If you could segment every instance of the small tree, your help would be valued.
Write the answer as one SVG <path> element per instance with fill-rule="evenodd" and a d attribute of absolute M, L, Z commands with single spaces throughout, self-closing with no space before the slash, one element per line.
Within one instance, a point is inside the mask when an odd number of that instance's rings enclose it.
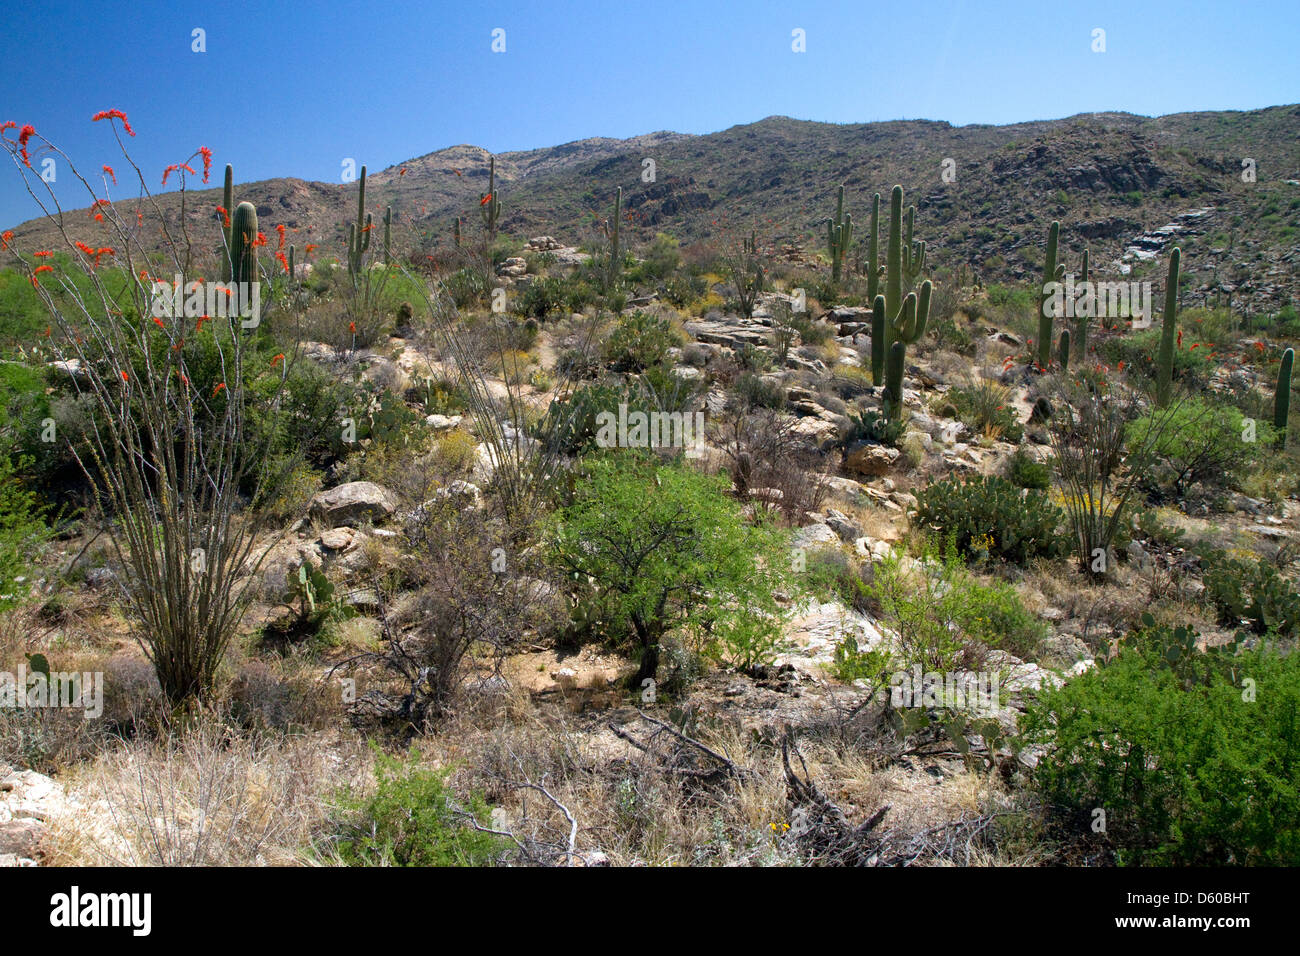
<path fill-rule="evenodd" d="M 653 459 L 621 451 L 588 463 L 586 475 L 577 482 L 572 502 L 557 513 L 551 533 L 553 559 L 574 578 L 578 601 L 593 603 L 607 630 L 613 635 L 634 634 L 642 650 L 637 682 L 656 676 L 661 639 L 670 629 L 679 629 L 738 666 L 751 666 L 769 658 L 781 634 L 782 613 L 772 594 L 791 587 L 789 547 L 785 535 L 766 524 L 746 524 L 739 504 L 726 494 L 726 479 L 703 475 L 680 463 L 658 466 Z"/>

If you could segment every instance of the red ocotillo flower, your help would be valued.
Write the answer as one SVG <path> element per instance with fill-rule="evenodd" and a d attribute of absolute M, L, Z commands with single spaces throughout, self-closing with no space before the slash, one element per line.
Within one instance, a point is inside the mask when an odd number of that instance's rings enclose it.
<path fill-rule="evenodd" d="M 280 263 L 284 272 L 289 273 L 289 265 L 288 260 L 284 253 L 277 251 L 275 255 L 276 258 Z"/>
<path fill-rule="evenodd" d="M 229 214 L 225 207 L 219 205 L 216 206 L 216 210 L 221 216 L 223 220 L 223 224 L 225 228 L 229 228 L 231 223 Z"/>
<path fill-rule="evenodd" d="M 9 243 L 12 239 L 14 234 L 12 230 L 7 230 L 2 234 L 0 234 L 0 251 L 8 250 Z"/>
<path fill-rule="evenodd" d="M 263 232 L 259 231 L 255 240 L 253 243 L 254 246 L 264 246 L 268 244 L 267 238 Z"/>
<path fill-rule="evenodd" d="M 286 228 L 284 224 L 277 224 L 275 228 L 278 234 L 278 248 L 283 250 L 285 243 L 285 232 Z"/>
<path fill-rule="evenodd" d="M 205 184 L 209 182 L 212 159 L 212 152 L 207 146 L 200 146 L 199 151 L 202 157 L 203 171 L 202 182 Z"/>
<path fill-rule="evenodd" d="M 53 267 L 49 265 L 42 265 L 37 267 L 34 271 L 35 274 L 38 274 L 42 272 L 53 272 Z"/>
<path fill-rule="evenodd" d="M 1184 334 L 1180 328 L 1177 333 L 1177 347 L 1181 348 L 1182 339 Z"/>
<path fill-rule="evenodd" d="M 41 250 L 33 253 L 34 256 L 39 257 L 52 257 L 53 254 L 51 250 Z"/>
<path fill-rule="evenodd" d="M 28 151 L 27 144 L 30 139 L 35 133 L 34 125 L 28 124 L 21 128 L 18 140 L 20 151 L 24 164 L 29 167 L 31 165 Z"/>
<path fill-rule="evenodd" d="M 106 164 L 102 166 L 102 170 L 111 178 L 114 185 L 118 185 L 117 184 L 115 173 L 112 167 Z"/>
<path fill-rule="evenodd" d="M 129 375 L 125 370 L 121 370 L 120 373 L 121 377 L 124 382 L 129 382 Z"/>
<path fill-rule="evenodd" d="M 285 360 L 285 353 L 280 353 L 273 357 L 271 364 L 271 368 L 274 368 L 278 364 Z"/>
<path fill-rule="evenodd" d="M 124 129 L 129 135 L 134 137 L 135 134 L 124 112 L 118 109 L 111 109 L 98 112 L 92 118 L 92 123 L 105 119 L 115 118 L 121 120 Z"/>
<path fill-rule="evenodd" d="M 487 194 L 483 196 L 480 202 L 480 206 L 485 206 L 492 200 L 493 196 L 492 194 Z"/>
<path fill-rule="evenodd" d="M 78 249 L 86 255 L 94 257 L 95 253 L 94 249 L 84 242 L 78 240 L 74 242 Z"/>
<path fill-rule="evenodd" d="M 191 175 L 196 173 L 188 164 L 182 163 L 169 165 L 165 170 L 162 179 L 162 185 L 165 185 L 170 174 L 175 171 L 182 170 L 189 172 Z"/>
<path fill-rule="evenodd" d="M 349 323 L 349 333 L 356 335 L 356 326 L 354 321 Z"/>
<path fill-rule="evenodd" d="M 212 397 L 215 398 L 218 393 L 226 388 L 225 383 L 220 383 L 215 386 L 213 390 Z"/>

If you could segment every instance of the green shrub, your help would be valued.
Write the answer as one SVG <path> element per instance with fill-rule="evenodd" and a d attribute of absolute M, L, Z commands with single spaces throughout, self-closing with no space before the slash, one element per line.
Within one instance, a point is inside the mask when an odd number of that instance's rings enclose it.
<path fill-rule="evenodd" d="M 1098 353 L 1104 357 L 1108 365 L 1119 367 L 1122 361 L 1124 370 L 1154 381 L 1156 377 L 1156 357 L 1161 331 L 1158 327 L 1099 339 L 1097 345 Z M 1202 347 L 1192 348 L 1193 342 L 1185 342 L 1173 350 L 1173 379 L 1191 390 L 1199 389 L 1205 385 L 1216 364 L 1212 357 L 1213 349 Z"/>
<path fill-rule="evenodd" d="M 969 386 L 955 387 L 948 392 L 947 399 L 956 409 L 961 420 L 979 434 L 987 437 L 998 438 L 1017 444 L 1023 437 L 1023 428 L 1011 403 L 1010 389 L 995 382 L 980 379 L 978 383 Z"/>
<path fill-rule="evenodd" d="M 1057 531 L 1066 515 L 1041 491 L 1018 488 L 1006 479 L 996 476 L 947 478 L 929 485 L 918 494 L 912 524 L 926 533 L 936 533 L 943 539 L 952 538 L 959 552 L 967 558 L 989 556 L 1022 565 L 1034 556 L 1054 557 L 1064 552 L 1065 540 Z"/>
<path fill-rule="evenodd" d="M 736 379 L 733 389 L 738 403 L 745 408 L 765 408 L 779 410 L 785 407 L 786 390 L 780 383 L 768 380 L 753 372 L 744 372 Z"/>
<path fill-rule="evenodd" d="M 873 409 L 849 416 L 850 424 L 842 442 L 847 446 L 857 441 L 865 441 L 895 447 L 906 430 L 906 422 L 889 418 Z"/>
<path fill-rule="evenodd" d="M 577 481 L 571 503 L 553 515 L 548 535 L 552 560 L 571 577 L 574 602 L 587 622 L 600 622 L 599 628 L 612 641 L 634 640 L 643 653 L 636 681 L 656 676 L 662 639 L 672 630 L 690 640 L 696 648 L 742 668 L 769 661 L 781 636 L 784 613 L 773 594 L 796 590 L 789 553 L 788 535 L 767 524 L 748 524 L 743 517 L 742 505 L 729 495 L 725 477 L 704 475 L 681 463 L 658 465 L 653 456 L 618 449 L 586 463 L 586 473 Z"/>
<path fill-rule="evenodd" d="M 1008 461 L 1006 477 L 1011 483 L 1020 488 L 1046 491 L 1051 485 L 1051 470 L 1049 465 L 1036 461 L 1023 447 L 1019 446 Z"/>
<path fill-rule="evenodd" d="M 1195 661 L 1203 676 L 1193 681 L 1169 662 L 1159 646 L 1172 635 L 1166 634 L 1124 647 L 1114 659 L 1056 689 L 1046 688 L 1021 721 L 1024 740 L 1047 748 L 1034 771 L 1033 780 L 1066 836 L 1108 847 L 1121 865 L 1297 865 L 1300 859 L 1300 733 L 1300 656 L 1263 648 L 1238 654 Z M 1105 833 L 1092 833 L 1097 808 L 1105 811 Z"/>
<path fill-rule="evenodd" d="M 1230 405 L 1189 397 L 1168 413 L 1172 417 L 1160 433 L 1152 449 L 1154 467 L 1144 474 L 1144 484 L 1148 490 L 1164 496 L 1183 497 L 1193 485 L 1199 484 L 1208 489 L 1221 489 L 1233 486 L 1258 456 L 1260 448 L 1269 446 L 1273 431 L 1270 423 L 1256 421 L 1254 441 L 1244 441 L 1244 416 L 1240 410 Z M 1142 443 L 1153 430 L 1156 411 L 1128 424 L 1127 442 L 1131 450 Z"/>
<path fill-rule="evenodd" d="M 475 795 L 461 808 L 446 786 L 446 772 L 419 767 L 418 754 L 413 748 L 406 761 L 375 751 L 377 790 L 365 800 L 348 799 L 342 804 L 351 817 L 338 839 L 338 855 L 350 866 L 474 866 L 491 864 L 505 848 L 501 838 L 475 830 L 463 820 L 466 813 L 486 827 L 489 811 L 481 797 Z"/>
<path fill-rule="evenodd" d="M 681 344 L 680 336 L 668 319 L 639 311 L 620 319 L 605 344 L 604 358 L 616 370 L 638 372 L 650 367 L 664 363 L 669 349 Z"/>

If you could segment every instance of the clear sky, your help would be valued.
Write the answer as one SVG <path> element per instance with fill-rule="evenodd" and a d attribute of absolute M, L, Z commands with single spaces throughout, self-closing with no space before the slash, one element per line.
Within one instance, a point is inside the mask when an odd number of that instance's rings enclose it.
<path fill-rule="evenodd" d="M 125 110 L 138 134 L 129 146 L 146 172 L 183 160 L 202 144 L 213 149 L 216 168 L 233 161 L 238 182 L 284 175 L 338 182 L 344 157 L 377 169 L 451 145 L 467 142 L 497 151 L 550 146 L 590 136 L 622 137 L 663 129 L 703 134 L 777 114 L 836 123 L 912 118 L 998 124 L 1110 109 L 1152 115 L 1192 110 L 1249 109 L 1300 101 L 1300 0 L 1094 0 L 966 0 L 810 2 L 682 0 L 522 0 L 518 2 L 272 2 L 48 0 L 27 4 L 2 0 L 0 119 L 33 124 L 89 169 L 120 161 L 106 124 L 90 124 L 91 114 L 110 107 Z M 0 224 L 12 224 L 36 213 L 12 169 L 0 170 Z M 205 30 L 206 53 L 192 52 L 194 29 Z M 492 52 L 492 31 L 505 30 L 505 53 Z M 1105 53 L 1092 52 L 1094 29 L 1105 30 Z M 804 30 L 806 53 L 791 50 L 795 29 Z"/>

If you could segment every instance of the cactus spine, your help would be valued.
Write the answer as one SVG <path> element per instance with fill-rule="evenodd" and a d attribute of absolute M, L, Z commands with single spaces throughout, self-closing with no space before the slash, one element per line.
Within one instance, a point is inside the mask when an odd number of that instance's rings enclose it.
<path fill-rule="evenodd" d="M 841 278 L 843 261 L 852 239 L 852 226 L 851 217 L 843 214 L 844 194 L 844 185 L 838 187 L 837 205 L 835 218 L 828 223 L 828 244 L 832 265 L 832 281 L 838 283 Z"/>
<path fill-rule="evenodd" d="M 886 356 L 886 301 L 883 295 L 878 294 L 873 298 L 871 333 L 871 361 L 873 385 L 878 386 L 884 382 L 884 368 Z"/>
<path fill-rule="evenodd" d="M 1274 400 L 1274 425 L 1279 434 L 1277 439 L 1280 446 L 1285 444 L 1289 413 L 1291 381 L 1294 357 L 1294 351 L 1291 347 L 1284 352 L 1281 362 Z"/>
<path fill-rule="evenodd" d="M 881 199 L 880 195 L 877 191 L 873 197 L 867 257 L 867 281 L 868 285 L 867 298 L 874 303 L 875 299 L 879 292 L 878 232 L 878 224 Z M 875 363 L 873 358 L 873 369 Z"/>
<path fill-rule="evenodd" d="M 1059 221 L 1053 221 L 1049 229 L 1043 278 L 1043 287 L 1040 291 L 1038 325 L 1037 364 L 1045 370 L 1050 364 L 1053 333 L 1053 317 L 1048 310 L 1053 298 L 1047 289 L 1050 283 L 1062 281 L 1064 274 L 1064 264 L 1057 264 L 1057 257 L 1060 227 Z"/>
<path fill-rule="evenodd" d="M 354 282 L 361 272 L 362 255 L 369 249 L 372 223 L 372 216 L 365 212 L 365 202 L 367 167 L 362 165 L 359 180 L 358 209 L 356 221 L 349 223 L 348 236 L 348 263 L 349 273 Z"/>
<path fill-rule="evenodd" d="M 495 158 L 491 156 L 490 161 L 489 192 L 480 195 L 480 212 L 488 231 L 489 241 L 495 241 L 501 207 L 495 184 Z"/>
<path fill-rule="evenodd" d="M 1175 346 L 1178 290 L 1181 256 L 1180 247 L 1175 247 L 1171 253 L 1167 278 L 1165 309 L 1162 321 L 1162 330 L 1157 363 L 1157 404 L 1162 407 L 1169 403 L 1173 371 L 1173 354 Z"/>
<path fill-rule="evenodd" d="M 231 281 L 236 284 L 258 282 L 258 277 L 255 246 L 258 235 L 258 221 L 256 208 L 247 201 L 239 203 L 232 216 L 230 257 L 231 267 Z"/>

